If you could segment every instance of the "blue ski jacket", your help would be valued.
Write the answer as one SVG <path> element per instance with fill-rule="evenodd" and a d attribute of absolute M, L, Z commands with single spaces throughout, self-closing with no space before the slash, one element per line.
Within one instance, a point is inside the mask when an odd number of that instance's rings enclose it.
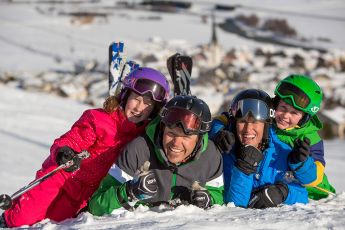
<path fill-rule="evenodd" d="M 242 172 L 235 166 L 236 158 L 234 153 L 236 146 L 233 147 L 230 153 L 223 153 L 224 171 L 224 200 L 226 203 L 233 202 L 236 206 L 247 207 L 248 203 L 251 199 L 252 191 L 263 186 L 280 182 L 287 184 L 289 191 L 288 195 L 284 203 L 289 205 L 297 203 L 308 203 L 308 194 L 306 189 L 294 177 L 294 175 L 289 166 L 287 158 L 292 148 L 287 144 L 279 140 L 273 129 L 269 128 L 269 146 L 263 151 L 264 157 L 257 168 L 257 172 L 249 175 Z M 225 127 L 222 121 L 214 120 L 209 135 L 212 139 L 218 131 Z M 299 165 L 299 171 L 304 172 L 303 167 L 310 167 L 310 164 L 313 164 L 313 159 L 309 158 L 303 165 Z M 226 128 L 231 130 L 230 127 L 226 127 Z"/>

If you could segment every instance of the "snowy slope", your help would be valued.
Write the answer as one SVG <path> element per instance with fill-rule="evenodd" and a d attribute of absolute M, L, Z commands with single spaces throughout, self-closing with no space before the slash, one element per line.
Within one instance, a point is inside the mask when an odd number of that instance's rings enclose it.
<path fill-rule="evenodd" d="M 99 10 L 111 13 L 107 20 L 81 26 L 70 24 L 70 18 L 57 15 L 57 12 L 78 10 L 80 6 L 55 4 L 53 9 L 50 4 L 10 4 L 6 1 L 0 1 L 0 71 L 45 71 L 53 69 L 70 70 L 77 61 L 95 59 L 102 63 L 107 63 L 107 45 L 113 40 L 122 40 L 126 42 L 127 51 L 130 56 L 145 48 L 149 38 L 155 36 L 180 44 L 195 45 L 208 43 L 210 39 L 210 23 L 202 24 L 200 17 L 125 10 L 115 11 L 111 8 L 113 1 L 100 1 Z M 337 190 L 337 196 L 305 205 L 296 205 L 264 210 L 246 210 L 231 206 L 215 207 L 206 211 L 193 207 L 180 207 L 175 210 L 167 210 L 163 207 L 151 210 L 144 207 L 132 213 L 125 212 L 103 217 L 94 217 L 86 212 L 75 218 L 58 224 L 47 220 L 35 225 L 33 229 L 219 229 L 345 229 L 345 156 L 343 152 L 345 145 L 344 140 L 325 141 L 327 167 L 326 172 L 329 179 Z M 49 153 L 49 149 L 54 139 L 65 133 L 88 106 L 70 100 L 39 93 L 30 93 L 6 87 L 0 85 L 0 193 L 11 194 L 34 178 L 35 172 Z M 287 11 L 305 14 L 309 13 L 328 16 L 344 17 L 345 3 L 341 0 L 293 0 L 289 1 L 279 0 L 235 0 L 230 3 L 245 5 L 239 12 L 249 13 L 254 12 L 263 17 L 278 16 L 286 18 L 306 37 L 328 37 L 333 41 L 324 45 L 336 49 L 345 49 L 345 27 L 344 20 L 328 20 L 263 10 L 263 8 Z M 236 46 L 257 47 L 258 43 L 218 30 L 219 43 L 226 49 Z M 212 0 L 193 0 L 199 4 L 192 7 L 195 13 L 208 13 Z M 202 95 L 214 104 L 218 104 L 218 95 L 213 95 L 211 91 Z M 217 21 L 228 15 L 234 13 L 220 13 Z M 149 20 L 148 16 L 159 16 L 162 20 Z M 216 2 L 229 3 L 229 0 L 220 0 Z M 88 8 L 88 4 L 81 6 Z"/>
<path fill-rule="evenodd" d="M 186 207 L 180 207 L 175 210 L 166 210 L 162 207 L 154 210 L 148 210 L 145 206 L 133 213 L 125 212 L 103 217 L 94 217 L 88 213 L 84 213 L 75 218 L 58 224 L 45 219 L 33 227 L 49 229 L 197 229 L 219 229 L 223 228 L 240 229 L 313 229 L 317 228 L 326 229 L 343 229 L 345 225 L 345 182 L 343 178 L 345 178 L 345 156 L 343 152 L 345 145 L 344 141 L 335 140 L 325 142 L 327 164 L 326 171 L 329 179 L 337 189 L 337 196 L 316 202 L 314 201 L 307 205 L 297 205 L 265 210 L 249 210 L 233 207 L 230 203 L 229 207 L 215 207 L 209 210 L 205 211 L 192 206 Z M 34 178 L 35 173 L 49 152 L 49 148 L 55 138 L 67 131 L 73 123 L 81 114 L 88 107 L 73 101 L 42 94 L 24 92 L 20 90 L 0 86 L 0 144 L 1 148 L 0 157 L 0 193 L 11 194 Z"/>

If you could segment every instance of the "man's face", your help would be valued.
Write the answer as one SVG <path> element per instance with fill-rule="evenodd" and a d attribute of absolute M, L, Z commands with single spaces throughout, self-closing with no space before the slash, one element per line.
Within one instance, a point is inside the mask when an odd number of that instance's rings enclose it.
<path fill-rule="evenodd" d="M 258 148 L 261 141 L 262 141 L 264 130 L 265 123 L 262 121 L 257 121 L 251 117 L 249 117 L 245 119 L 240 119 L 236 121 L 236 128 L 238 137 L 240 141 L 243 145 L 251 145 L 257 148 Z"/>
<path fill-rule="evenodd" d="M 284 129 L 292 128 L 296 127 L 299 122 L 302 118 L 304 114 L 304 112 L 298 110 L 289 104 L 288 104 L 282 100 L 280 100 L 275 112 L 275 118 L 276 124 L 278 128 L 283 130 Z"/>
<path fill-rule="evenodd" d="M 183 130 L 183 129 L 177 126 L 173 128 L 169 128 L 168 126 L 165 126 L 163 134 L 163 149 L 167 157 L 170 162 L 176 164 L 184 162 L 188 156 L 190 156 L 195 147 L 198 140 L 198 135 L 186 135 Z"/>

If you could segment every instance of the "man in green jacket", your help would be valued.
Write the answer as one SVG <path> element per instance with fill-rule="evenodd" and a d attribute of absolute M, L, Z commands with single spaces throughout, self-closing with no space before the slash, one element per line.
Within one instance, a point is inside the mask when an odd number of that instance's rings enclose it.
<path fill-rule="evenodd" d="M 89 211 L 93 214 L 99 216 L 110 213 L 116 209 L 123 208 L 131 210 L 141 203 L 152 207 L 164 204 L 175 206 L 182 204 L 191 204 L 205 209 L 215 204 L 223 204 L 223 168 L 222 157 L 212 141 L 208 140 L 207 132 L 210 130 L 211 118 L 210 110 L 205 102 L 193 96 L 176 96 L 169 101 L 162 110 L 160 116 L 153 120 L 146 129 L 146 133 L 129 143 L 110 170 L 89 202 Z"/>

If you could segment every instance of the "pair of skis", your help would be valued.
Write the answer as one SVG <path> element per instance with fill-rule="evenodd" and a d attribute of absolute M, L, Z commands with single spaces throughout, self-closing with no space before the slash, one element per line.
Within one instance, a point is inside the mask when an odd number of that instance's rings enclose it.
<path fill-rule="evenodd" d="M 133 61 L 128 61 L 126 56 L 124 53 L 124 42 L 112 42 L 109 47 L 109 77 L 108 75 L 109 83 L 109 95 L 113 96 L 119 94 L 123 86 L 122 82 L 124 78 L 128 75 L 128 73 L 139 67 L 139 64 Z M 191 76 L 193 63 L 191 57 L 181 55 L 177 53 L 168 58 L 167 63 L 167 67 L 173 83 L 174 87 L 174 96 L 179 95 L 191 95 L 190 85 L 191 81 Z"/>

